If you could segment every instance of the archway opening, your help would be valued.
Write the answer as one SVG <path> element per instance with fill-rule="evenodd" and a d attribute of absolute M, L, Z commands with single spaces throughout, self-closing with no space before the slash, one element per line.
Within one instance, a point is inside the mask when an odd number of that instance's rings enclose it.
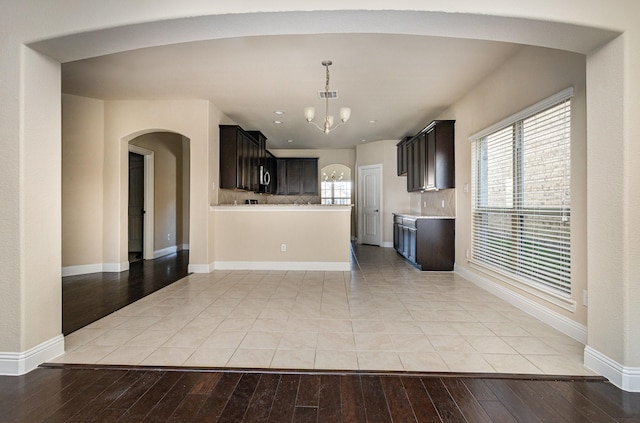
<path fill-rule="evenodd" d="M 142 257 L 146 259 L 153 259 L 180 251 L 189 249 L 190 181 L 190 143 L 188 138 L 174 132 L 151 132 L 139 136 L 129 141 L 130 164 L 129 168 L 128 246 L 130 262 Z M 139 161 L 145 165 L 140 169 Z M 136 156 L 143 153 L 142 158 Z"/>

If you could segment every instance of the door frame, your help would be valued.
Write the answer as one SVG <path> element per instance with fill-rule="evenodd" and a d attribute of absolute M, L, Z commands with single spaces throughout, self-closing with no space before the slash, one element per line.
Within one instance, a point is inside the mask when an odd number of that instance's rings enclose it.
<path fill-rule="evenodd" d="M 144 208 L 143 229 L 144 233 L 143 238 L 143 259 L 148 260 L 154 259 L 154 159 L 154 152 L 144 148 L 133 145 L 128 143 L 128 151 L 134 153 L 144 156 Z"/>
<path fill-rule="evenodd" d="M 363 191 L 362 186 L 363 182 L 362 175 L 362 170 L 377 169 L 380 177 L 379 202 L 379 227 L 380 241 L 379 245 L 381 248 L 384 244 L 383 221 L 384 212 L 383 201 L 383 164 L 374 164 L 370 165 L 366 165 L 358 166 L 357 171 L 358 186 L 357 195 L 357 216 L 358 224 L 357 243 L 362 244 L 362 233 L 363 211 L 361 206 L 362 202 L 362 193 Z"/>

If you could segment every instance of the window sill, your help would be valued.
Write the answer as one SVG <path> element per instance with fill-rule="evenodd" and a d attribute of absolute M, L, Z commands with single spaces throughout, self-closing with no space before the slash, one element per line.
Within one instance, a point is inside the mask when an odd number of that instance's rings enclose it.
<path fill-rule="evenodd" d="M 518 279 L 512 276 L 503 273 L 483 264 L 473 260 L 469 260 L 470 267 L 491 277 L 504 283 L 514 287 L 540 299 L 573 313 L 576 309 L 576 301 L 569 297 L 537 284 L 532 283 L 523 279 Z"/>

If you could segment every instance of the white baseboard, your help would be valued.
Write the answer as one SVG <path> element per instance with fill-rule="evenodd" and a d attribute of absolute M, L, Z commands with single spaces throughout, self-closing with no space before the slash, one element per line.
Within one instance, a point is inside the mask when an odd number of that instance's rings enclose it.
<path fill-rule="evenodd" d="M 125 262 L 121 263 L 100 263 L 84 265 L 62 267 L 62 277 L 104 272 L 120 272 L 125 271 L 129 269 L 129 262 Z"/>
<path fill-rule="evenodd" d="M 59 335 L 34 347 L 24 352 L 0 352 L 0 375 L 17 376 L 27 373 L 36 368 L 41 364 L 57 357 L 64 353 L 64 335 Z"/>
<path fill-rule="evenodd" d="M 350 271 L 351 267 L 350 262 L 282 262 L 278 261 L 258 262 L 224 261 L 218 261 L 213 263 L 213 268 L 217 270 L 264 270 L 287 271 Z"/>
<path fill-rule="evenodd" d="M 513 305 L 523 311 L 535 317 L 583 344 L 587 344 L 587 327 L 545 307 L 544 306 L 521 295 L 499 284 L 470 271 L 463 267 L 455 264 L 454 271 L 471 282 Z"/>
<path fill-rule="evenodd" d="M 640 392 L 640 367 L 628 367 L 624 366 L 587 345 L 584 350 L 584 365 L 591 370 L 605 377 L 620 389 L 630 392 Z"/>
<path fill-rule="evenodd" d="M 214 267 L 213 263 L 209 263 L 211 264 L 189 264 L 188 267 L 187 272 L 190 273 L 201 273 L 205 274 L 210 273 L 214 271 Z"/>
<path fill-rule="evenodd" d="M 153 259 L 155 259 L 161 257 L 178 252 L 179 251 L 185 250 L 189 250 L 189 244 L 179 244 L 181 245 L 176 245 L 165 248 L 164 249 L 156 250 L 153 253 Z"/>
<path fill-rule="evenodd" d="M 103 272 L 103 263 L 97 264 L 82 265 L 62 267 L 62 277 L 79 275 Z"/>
<path fill-rule="evenodd" d="M 155 259 L 161 257 L 171 254 L 175 253 L 178 251 L 178 247 L 174 245 L 163 249 L 158 250 L 154 250 L 153 254 L 153 258 Z"/>
<path fill-rule="evenodd" d="M 393 248 L 394 246 L 392 241 L 390 242 L 386 241 L 388 242 L 383 242 L 381 246 L 381 247 L 388 248 Z"/>
<path fill-rule="evenodd" d="M 120 263 L 107 263 L 103 264 L 103 272 L 121 272 L 129 270 L 129 263 L 130 262 L 127 261 Z"/>

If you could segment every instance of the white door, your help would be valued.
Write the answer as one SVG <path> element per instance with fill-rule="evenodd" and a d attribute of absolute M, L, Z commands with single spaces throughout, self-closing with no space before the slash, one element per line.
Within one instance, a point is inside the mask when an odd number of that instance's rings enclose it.
<path fill-rule="evenodd" d="M 359 185 L 358 196 L 359 200 L 358 204 L 360 227 L 359 243 L 381 246 L 382 242 L 382 221 L 381 217 L 382 193 L 381 185 L 382 177 L 382 164 L 377 165 L 363 166 L 359 167 L 358 175 Z"/>

